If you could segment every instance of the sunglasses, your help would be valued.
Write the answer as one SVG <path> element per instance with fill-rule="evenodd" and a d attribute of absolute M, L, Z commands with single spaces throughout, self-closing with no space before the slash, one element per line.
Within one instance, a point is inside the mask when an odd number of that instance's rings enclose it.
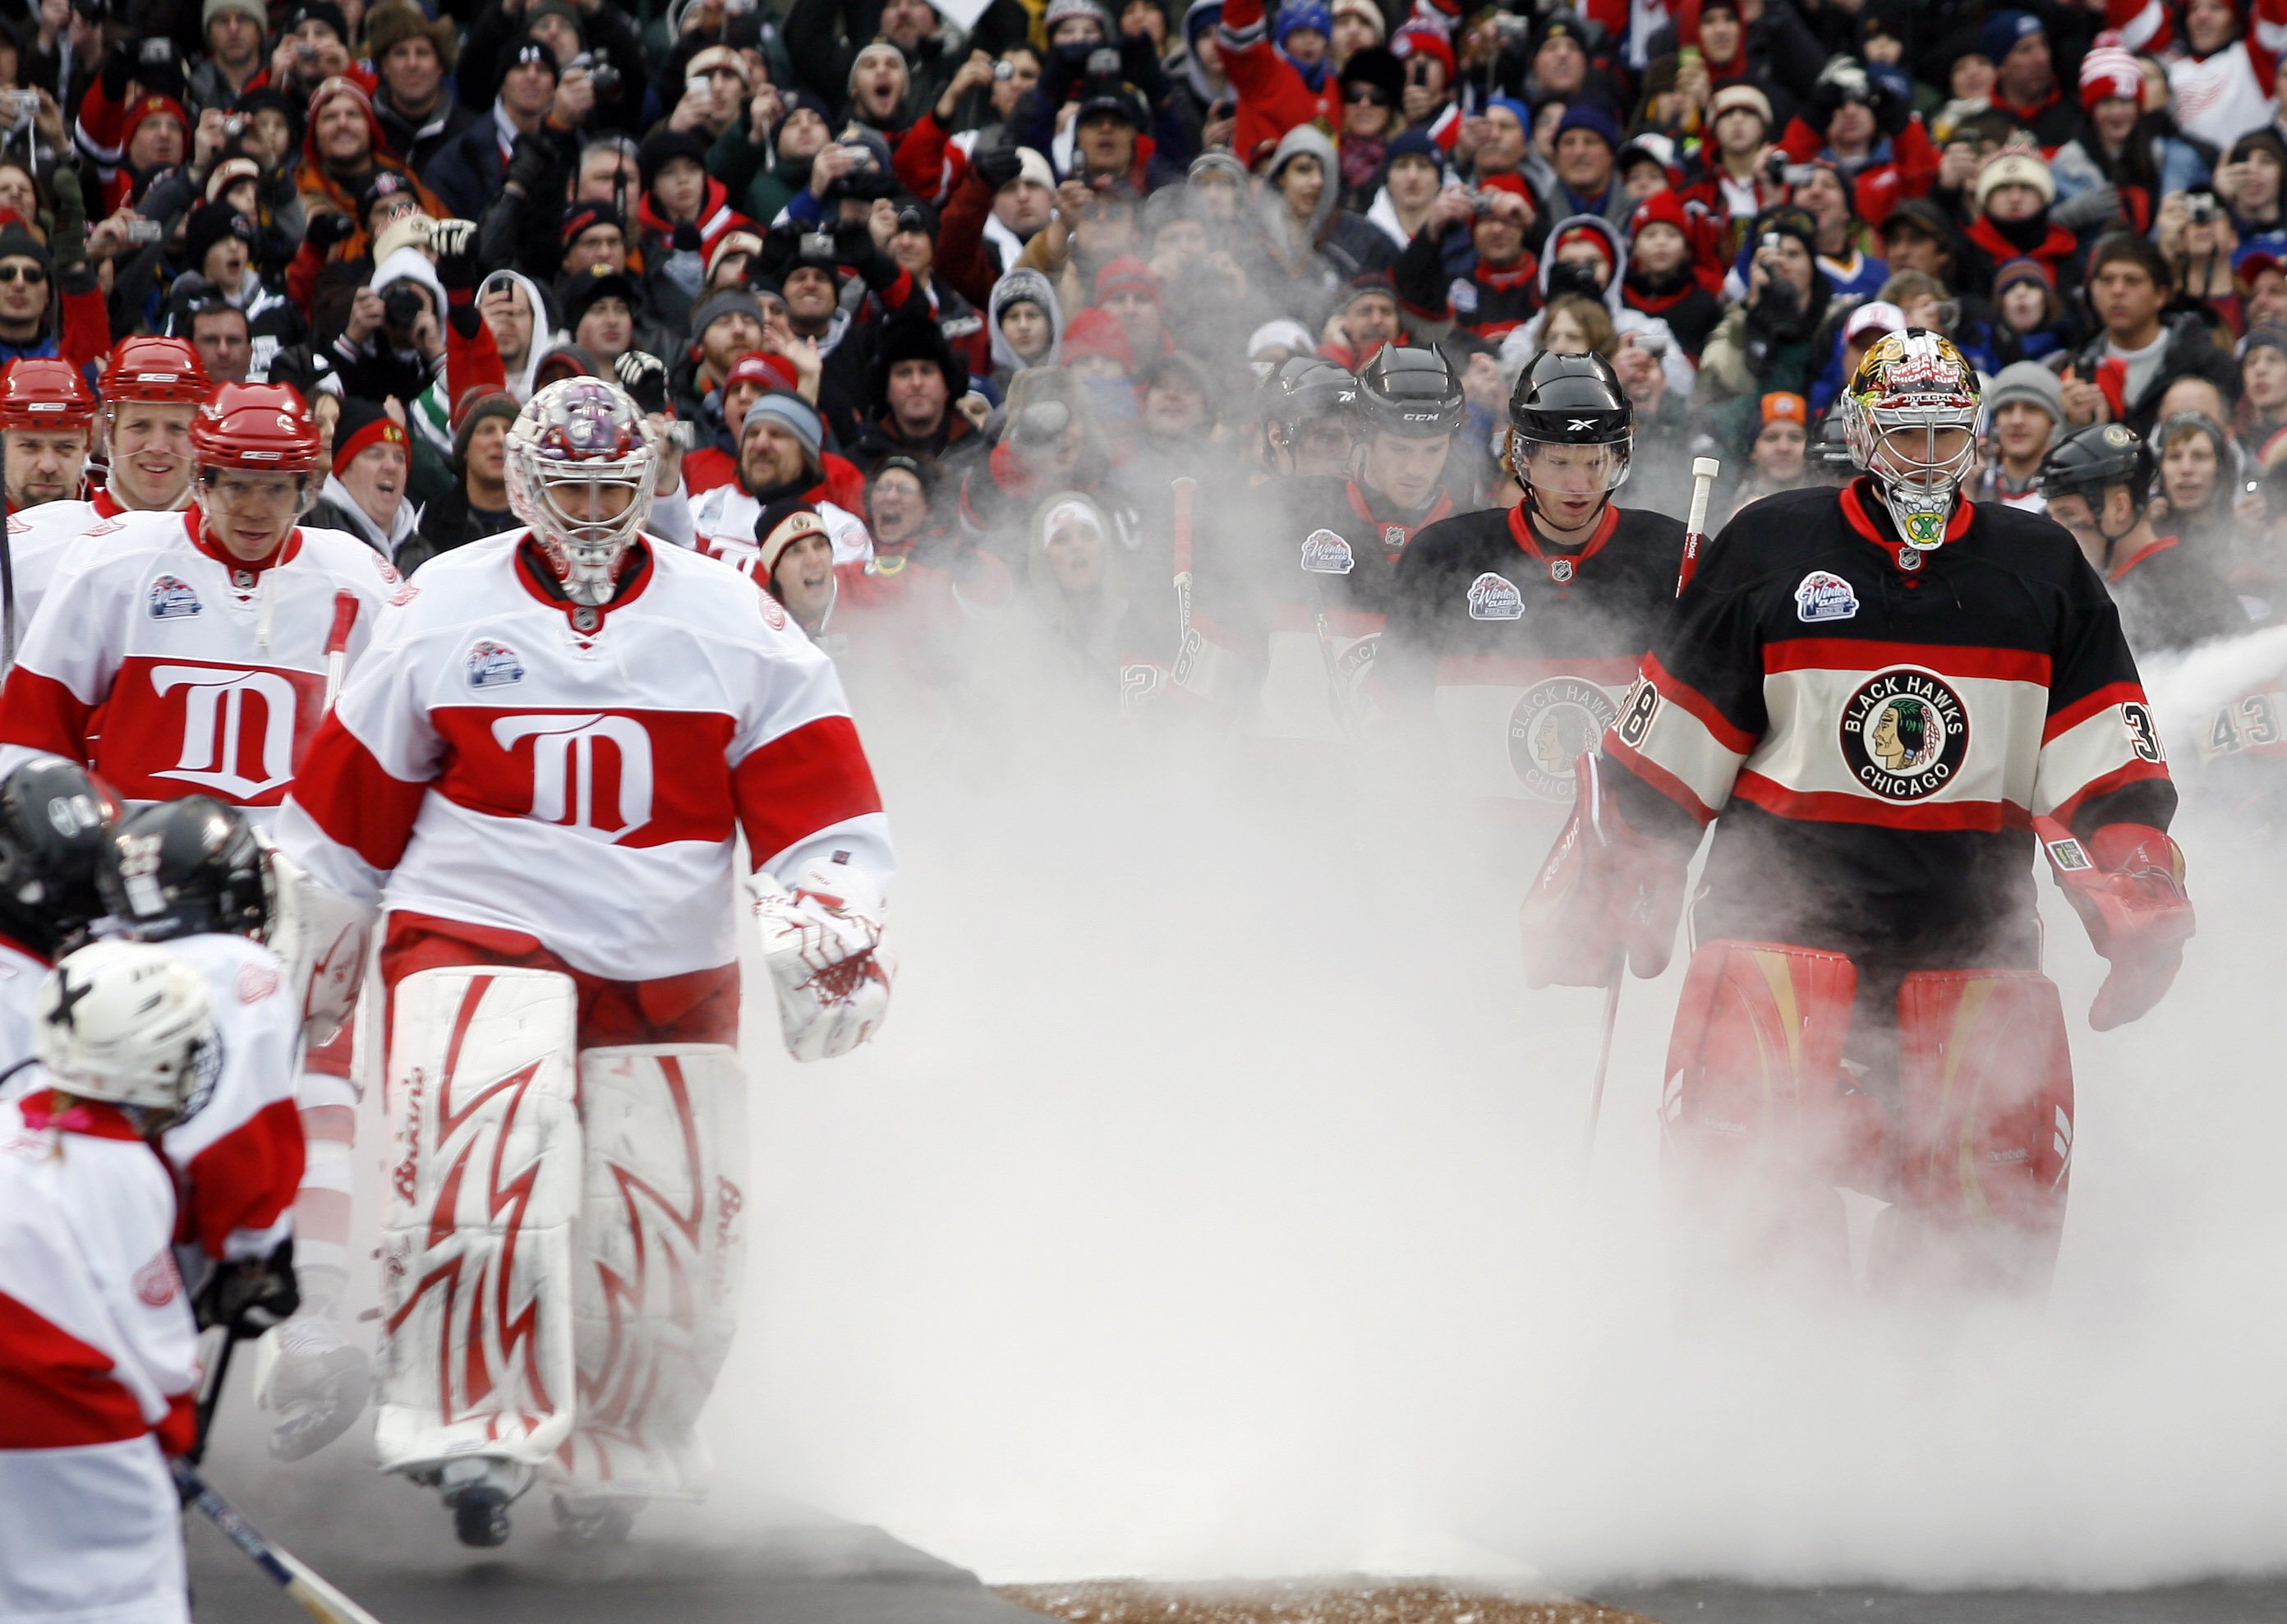
<path fill-rule="evenodd" d="M 1345 94 L 1345 102 L 1351 105 L 1369 105 L 1380 107 L 1389 107 L 1392 99 L 1380 89 L 1368 85 L 1354 85 Z"/>
<path fill-rule="evenodd" d="M 0 284 L 13 282 L 20 276 L 27 282 L 35 284 L 43 283 L 49 278 L 45 269 L 33 263 L 20 266 L 12 265 L 0 265 Z"/>

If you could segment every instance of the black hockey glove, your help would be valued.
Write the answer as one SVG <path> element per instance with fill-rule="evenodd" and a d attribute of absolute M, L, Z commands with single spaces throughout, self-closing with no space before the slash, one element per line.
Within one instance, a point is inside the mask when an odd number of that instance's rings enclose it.
<path fill-rule="evenodd" d="M 321 257 L 356 234 L 358 226 L 349 216 L 332 210 L 324 210 L 312 214 L 305 227 L 305 241 L 318 250 Z"/>
<path fill-rule="evenodd" d="M 1911 120 L 1912 109 L 1909 99 L 1896 93 L 1879 80 L 1870 81 L 1868 106 L 1879 130 L 1884 136 L 1894 139 L 1903 134 Z"/>
<path fill-rule="evenodd" d="M 645 415 L 662 413 L 668 410 L 668 370 L 663 360 L 640 351 L 628 351 L 616 357 L 613 365 L 620 383 Z"/>
<path fill-rule="evenodd" d="M 1011 143 L 994 147 L 977 155 L 972 162 L 971 169 L 995 193 L 1019 177 L 1022 168 L 1020 149 Z"/>
<path fill-rule="evenodd" d="M 289 1319 L 301 1304 L 293 1268 L 293 1242 L 289 1236 L 265 1258 L 223 1264 L 217 1268 L 195 1303 L 196 1321 L 201 1329 L 226 1326 L 233 1335 L 246 1339 L 256 1338 Z"/>
<path fill-rule="evenodd" d="M 449 295 L 475 289 L 482 279 L 483 270 L 476 259 L 477 228 L 471 220 L 449 219 L 437 223 L 431 229 L 430 246 L 435 256 L 435 267 L 439 280 Z"/>

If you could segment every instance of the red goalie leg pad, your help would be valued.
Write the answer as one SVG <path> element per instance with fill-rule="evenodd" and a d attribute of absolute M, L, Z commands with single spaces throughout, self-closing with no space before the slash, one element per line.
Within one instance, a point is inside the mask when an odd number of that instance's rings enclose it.
<path fill-rule="evenodd" d="M 2065 1027 L 2057 988 L 2046 977 L 2030 970 L 1919 971 L 1905 978 L 1899 993 L 1901 1115 L 1896 1265 L 1908 1279 L 1928 1284 L 2036 1288 L 2045 1284 L 2056 1256 L 2064 1218 L 2071 1152 L 2073 1088 Z"/>
<path fill-rule="evenodd" d="M 1664 1105 L 1666 1170 L 1693 1262 L 1712 1262 L 1722 1253 L 1734 1266 L 1806 1265 L 1832 1276 L 1848 1263 L 1841 1207 L 1831 1186 L 1851 1182 L 1879 1138 L 1879 1120 L 1840 1088 L 1840 1064 L 1856 991 L 1856 968 L 1844 955 L 1784 945 L 1725 940 L 1703 945 L 1691 960 L 1668 1053 Z"/>

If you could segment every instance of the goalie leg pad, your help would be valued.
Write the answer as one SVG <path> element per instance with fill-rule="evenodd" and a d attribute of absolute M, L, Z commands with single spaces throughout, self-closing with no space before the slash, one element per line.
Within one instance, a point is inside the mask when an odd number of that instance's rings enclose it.
<path fill-rule="evenodd" d="M 1919 971 L 1905 978 L 1898 994 L 1900 1100 L 1898 1213 L 1888 1264 L 1905 1279 L 1935 1277 L 1935 1283 L 2026 1288 L 2045 1285 L 2058 1253 L 2066 1208 L 2073 1129 L 2073 1086 L 2065 1026 L 2056 986 L 2036 971 L 2020 970 Z"/>
<path fill-rule="evenodd" d="M 588 1050 L 579 1058 L 585 1165 L 573 1279 L 580 1420 L 557 1467 L 575 1493 L 689 1494 L 702 1488 L 707 1462 L 694 1429 L 735 1333 L 744 1272 L 747 1156 L 744 1074 L 734 1049 L 721 1045 L 647 1045 Z"/>
<path fill-rule="evenodd" d="M 572 1233 L 580 1202 L 581 1137 L 575 1095 L 574 988 L 568 976 L 518 968 L 456 967 L 417 971 L 395 984 L 388 1060 L 389 1183 L 382 1264 L 383 1307 L 377 1448 L 383 1469 L 423 1474 L 451 1460 L 473 1456 L 537 1466 L 570 1434 L 576 1400 L 572 1321 Z"/>
<path fill-rule="evenodd" d="M 1845 955 L 1783 945 L 1721 939 L 1700 947 L 1690 965 L 1667 1057 L 1663 1105 L 1665 1174 L 1678 1208 L 1688 1276 L 1704 1266 L 1764 1270 L 1776 1264 L 1829 1274 L 1848 1266 L 1847 1235 L 1833 1184 L 1854 1182 L 1879 1139 L 1879 1124 L 1867 1100 L 1844 1092 L 1840 1073 L 1856 984 L 1856 968 Z"/>

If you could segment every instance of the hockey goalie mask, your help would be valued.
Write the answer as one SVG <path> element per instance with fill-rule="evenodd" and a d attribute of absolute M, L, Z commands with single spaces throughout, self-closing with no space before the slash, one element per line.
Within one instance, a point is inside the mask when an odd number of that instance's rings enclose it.
<path fill-rule="evenodd" d="M 597 378 L 582 376 L 561 380 L 541 390 L 523 407 L 506 436 L 506 485 L 511 510 L 533 534 L 574 602 L 596 606 L 609 600 L 622 560 L 647 517 L 659 471 L 657 455 L 640 410 L 621 389 Z"/>
<path fill-rule="evenodd" d="M 1861 361 L 1845 395 L 1844 412 L 1848 447 L 1854 458 L 1872 479 L 1905 544 L 1929 551 L 1942 544 L 1975 453 L 1974 431 L 1981 397 L 1975 374 L 1951 340 L 1919 328 L 1881 337 Z"/>

